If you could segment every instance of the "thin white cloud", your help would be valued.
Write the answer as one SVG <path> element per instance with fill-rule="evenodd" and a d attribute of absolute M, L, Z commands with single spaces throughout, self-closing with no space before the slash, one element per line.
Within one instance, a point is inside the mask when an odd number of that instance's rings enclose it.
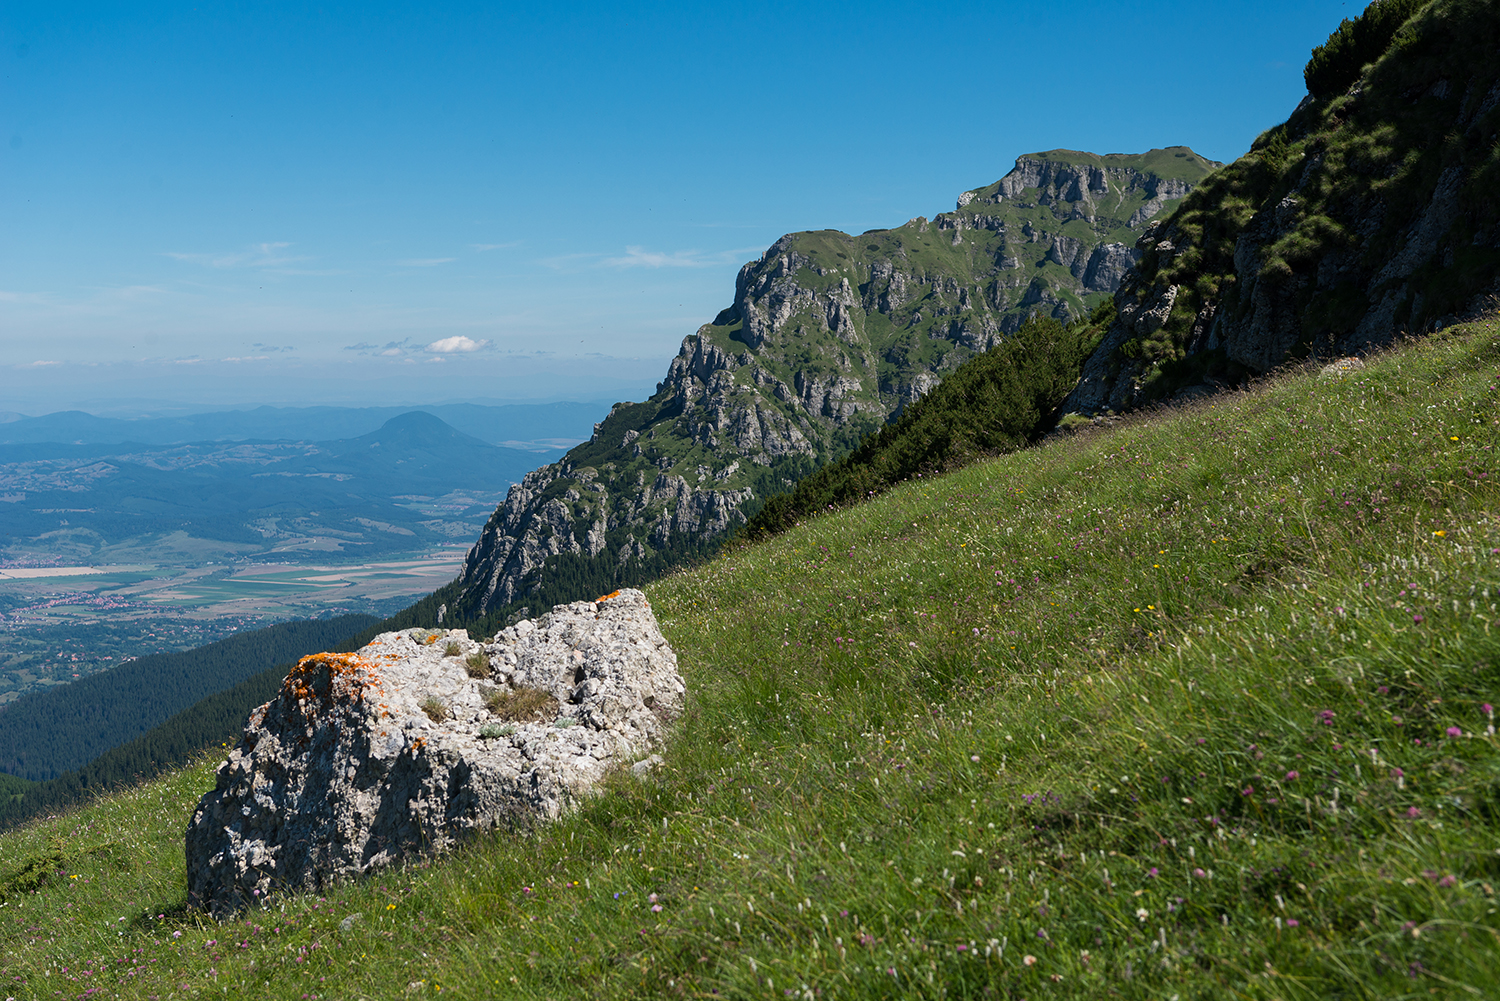
<path fill-rule="evenodd" d="M 256 356 L 232 357 L 227 357 L 223 359 L 226 362 L 236 363 L 269 360 L 269 356 L 262 355 Z"/>
<path fill-rule="evenodd" d="M 16 366 L 20 368 L 37 368 L 60 365 L 61 362 L 54 360 L 37 360 L 32 362 Z"/>
<path fill-rule="evenodd" d="M 473 250 L 481 253 L 497 249 L 504 249 L 519 246 L 521 241 L 517 240 L 504 243 L 484 244 L 470 244 Z"/>
<path fill-rule="evenodd" d="M 408 259 L 395 262 L 400 266 L 409 267 L 432 267 L 453 262 L 457 258 L 449 257 L 440 258 Z"/>
<path fill-rule="evenodd" d="M 378 352 L 379 356 L 392 357 L 401 356 L 403 352 L 400 348 L 388 348 Z"/>
<path fill-rule="evenodd" d="M 625 257 L 606 257 L 602 263 L 612 267 L 648 267 L 652 268 L 673 267 L 703 267 L 715 263 L 703 259 L 699 251 L 680 251 L 672 253 L 665 253 L 647 250 L 641 246 L 627 246 Z"/>
<path fill-rule="evenodd" d="M 286 255 L 280 252 L 290 246 L 290 242 L 262 242 L 244 251 L 227 253 L 164 252 L 163 256 L 187 263 L 195 263 L 218 269 L 250 268 L 261 269 L 276 269 L 311 260 L 307 257 Z"/>
<path fill-rule="evenodd" d="M 481 350 L 489 344 L 488 340 L 476 341 L 466 336 L 460 335 L 438 340 L 427 345 L 425 351 L 438 354 L 467 353 Z"/>

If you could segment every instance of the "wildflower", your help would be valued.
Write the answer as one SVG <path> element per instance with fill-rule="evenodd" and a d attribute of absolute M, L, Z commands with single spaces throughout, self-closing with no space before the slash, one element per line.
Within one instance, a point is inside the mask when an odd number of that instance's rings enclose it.
<path fill-rule="evenodd" d="M 648 901 L 653 904 L 657 903 L 659 898 L 657 894 L 653 893 L 648 896 Z"/>
<path fill-rule="evenodd" d="M 1447 736 L 1456 738 L 1457 737 L 1461 737 L 1463 732 L 1460 727 L 1454 726 L 1450 726 L 1445 730 Z"/>
<path fill-rule="evenodd" d="M 980 762 L 980 757 L 978 754 L 970 755 L 971 762 L 976 763 Z"/>
<path fill-rule="evenodd" d="M 1442 530 L 1433 531 L 1433 535 L 1437 537 L 1445 537 L 1446 532 Z"/>
<path fill-rule="evenodd" d="M 1253 786 L 1248 785 L 1241 790 L 1243 796 L 1248 797 L 1252 795 L 1254 791 Z"/>
<path fill-rule="evenodd" d="M 1287 927 L 1299 927 L 1299 920 L 1292 918 L 1287 918 L 1286 923 Z"/>
<path fill-rule="evenodd" d="M 1030 954 L 1023 955 L 1023 961 L 1024 965 L 1029 966 L 1033 965 L 1037 962 L 1037 958 Z"/>
<path fill-rule="evenodd" d="M 1159 874 L 1159 870 L 1157 867 L 1153 867 L 1148 870 L 1147 875 L 1148 878 L 1157 878 Z"/>
<path fill-rule="evenodd" d="M 663 910 L 662 905 L 658 904 L 654 904 L 651 908 L 652 913 L 659 913 Z"/>
<path fill-rule="evenodd" d="M 1286 773 L 1286 781 L 1295 781 L 1300 777 L 1299 772 L 1295 770 L 1291 770 Z"/>
<path fill-rule="evenodd" d="M 1192 875 L 1196 878 L 1207 878 L 1207 873 L 1201 868 L 1195 868 Z"/>
<path fill-rule="evenodd" d="M 1421 810 L 1414 806 L 1408 809 L 1407 813 L 1408 817 L 1413 819 L 1421 817 Z"/>
<path fill-rule="evenodd" d="M 1485 713 L 1487 717 L 1492 718 L 1494 714 L 1493 705 L 1486 703 L 1481 705 L 1481 711 Z"/>
<path fill-rule="evenodd" d="M 1437 881 L 1437 885 L 1444 888 L 1454 886 L 1457 881 L 1455 877 L 1451 875 L 1446 875 Z"/>
<path fill-rule="evenodd" d="M 1138 921 L 1144 923 L 1149 918 L 1150 914 L 1148 910 L 1144 908 L 1137 908 L 1136 915 Z"/>

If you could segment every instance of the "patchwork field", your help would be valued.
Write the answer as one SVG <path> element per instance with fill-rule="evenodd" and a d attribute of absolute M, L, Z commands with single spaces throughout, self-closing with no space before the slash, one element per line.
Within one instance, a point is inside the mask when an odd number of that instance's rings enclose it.
<path fill-rule="evenodd" d="M 428 545 L 421 549 L 368 562 L 338 559 L 339 553 L 284 551 L 271 557 L 190 563 L 138 563 L 113 565 L 0 568 L 0 705 L 36 688 L 65 683 L 136 656 L 193 648 L 242 630 L 289 619 L 321 617 L 356 612 L 386 615 L 452 581 L 463 561 L 465 544 Z M 157 550 L 166 554 L 207 552 L 224 557 L 210 542 L 182 537 Z"/>

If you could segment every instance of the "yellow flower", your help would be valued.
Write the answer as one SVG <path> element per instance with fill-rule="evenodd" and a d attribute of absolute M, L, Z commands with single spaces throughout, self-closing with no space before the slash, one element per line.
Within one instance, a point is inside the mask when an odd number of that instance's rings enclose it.
<path fill-rule="evenodd" d="M 1443 530 L 1436 530 L 1433 534 L 1438 537 L 1444 537 L 1447 533 Z"/>

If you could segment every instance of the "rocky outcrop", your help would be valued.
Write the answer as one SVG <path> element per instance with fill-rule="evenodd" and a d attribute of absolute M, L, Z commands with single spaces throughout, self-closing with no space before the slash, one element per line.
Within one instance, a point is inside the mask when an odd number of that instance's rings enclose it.
<path fill-rule="evenodd" d="M 551 817 L 598 784 L 611 770 L 641 762 L 662 740 L 667 724 L 681 711 L 685 688 L 643 593 L 628 589 L 594 602 L 578 602 L 503 630 L 487 643 L 472 642 L 466 632 L 416 629 L 381 635 L 356 653 L 306 656 L 287 677 L 278 698 L 252 712 L 242 737 L 218 771 L 216 788 L 202 798 L 185 835 L 190 900 L 221 918 L 282 890 L 314 889 L 397 862 L 419 851 L 440 850 L 469 834 L 525 816 Z"/>
<path fill-rule="evenodd" d="M 1428 5 L 1398 32 L 1389 50 L 1343 93 L 1303 101 L 1287 122 L 1259 138 L 1249 154 L 1212 176 L 1161 223 L 1147 228 L 1136 245 L 1138 260 L 1121 280 L 1115 299 L 1118 315 L 1064 408 L 1083 413 L 1118 410 L 1181 393 L 1191 395 L 1271 369 L 1295 356 L 1335 357 L 1359 354 L 1483 310 L 1500 294 L 1500 208 L 1492 193 L 1500 186 L 1500 75 L 1492 54 L 1500 39 L 1500 15 L 1494 6 L 1441 1 Z"/>
<path fill-rule="evenodd" d="M 745 507 L 785 488 L 820 463 L 839 457 L 974 353 L 987 350 L 1035 313 L 1065 319 L 1079 317 L 1113 291 L 1119 278 L 1135 261 L 1140 222 L 1189 190 L 1216 165 L 1180 147 L 1134 156 L 1055 151 L 1021 157 L 1005 179 L 960 196 L 958 211 L 856 236 L 830 231 L 788 234 L 739 271 L 731 305 L 686 340 L 650 401 L 616 405 L 591 438 L 556 464 L 527 475 L 496 511 L 466 560 L 452 606 L 468 617 L 546 596 L 559 601 L 564 580 L 595 587 L 630 578 L 648 552 L 696 552 L 744 521 Z"/>

